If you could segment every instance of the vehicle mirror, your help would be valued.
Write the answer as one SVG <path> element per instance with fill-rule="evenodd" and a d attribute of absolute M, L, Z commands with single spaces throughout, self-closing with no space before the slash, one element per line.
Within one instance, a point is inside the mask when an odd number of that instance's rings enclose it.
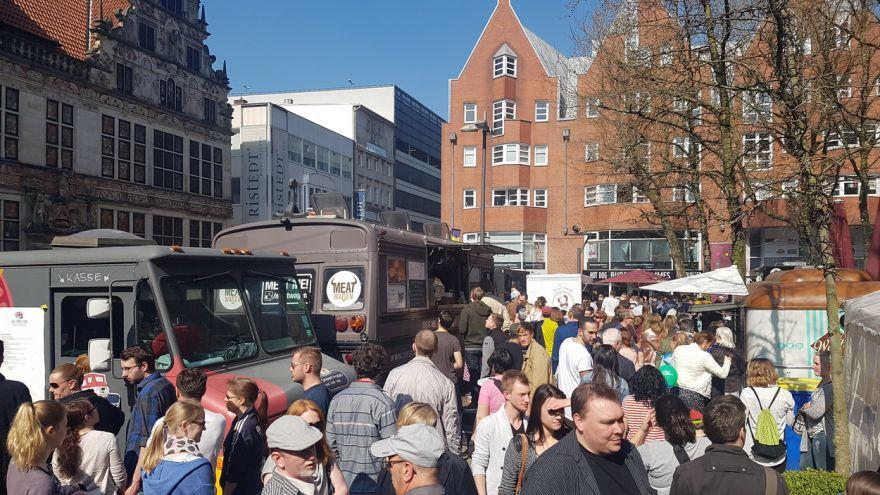
<path fill-rule="evenodd" d="M 93 319 L 105 319 L 109 317 L 110 311 L 110 300 L 105 298 L 92 298 L 87 301 L 87 306 L 86 310 L 88 318 Z"/>
<path fill-rule="evenodd" d="M 103 338 L 101 339 L 91 339 L 88 344 L 88 352 L 89 364 L 92 371 L 97 372 L 105 372 L 110 370 L 112 358 L 111 343 L 110 339 Z M 90 299 L 89 303 L 93 302 Z"/>

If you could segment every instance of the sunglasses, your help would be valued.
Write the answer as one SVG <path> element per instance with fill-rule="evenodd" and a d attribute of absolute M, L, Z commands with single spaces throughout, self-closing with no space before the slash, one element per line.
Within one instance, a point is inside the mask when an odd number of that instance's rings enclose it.
<path fill-rule="evenodd" d="M 554 409 L 548 410 L 548 414 L 551 416 L 564 416 L 565 411 L 563 407 L 562 409 Z"/>

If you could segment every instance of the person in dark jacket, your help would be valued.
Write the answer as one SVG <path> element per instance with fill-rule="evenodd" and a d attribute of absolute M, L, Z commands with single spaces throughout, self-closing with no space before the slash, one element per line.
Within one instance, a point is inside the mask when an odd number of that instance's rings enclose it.
<path fill-rule="evenodd" d="M 259 393 L 259 388 L 252 380 L 245 378 L 237 378 L 227 381 L 226 408 L 236 416 L 224 441 L 224 459 L 219 482 L 225 495 L 249 495 L 258 493 L 262 490 L 261 471 L 264 462 L 266 450 L 266 440 L 261 420 L 254 405 Z"/>
<path fill-rule="evenodd" d="M 769 483 L 776 483 L 775 494 L 780 495 L 787 495 L 789 491 L 784 478 L 774 470 L 760 465 L 751 460 L 743 449 L 745 434 L 746 408 L 738 397 L 731 395 L 725 395 L 711 400 L 703 411 L 704 428 L 706 435 L 712 442 L 703 456 L 679 466 L 675 471 L 669 495 L 697 495 L 701 494 L 724 495 L 752 494 L 759 495 L 767 493 L 768 476 L 776 479 L 769 479 Z"/>
<path fill-rule="evenodd" d="M 555 445 L 542 454 L 526 472 L 521 495 L 567 494 L 594 495 L 617 493 L 648 495 L 655 493 L 650 486 L 646 470 L 636 447 L 626 440 L 623 410 L 618 400 L 618 393 L 603 383 L 580 384 L 572 393 L 571 404 L 575 428 Z"/>
<path fill-rule="evenodd" d="M 463 339 L 465 364 L 470 375 L 471 400 L 474 405 L 477 401 L 479 390 L 477 383 L 481 375 L 482 359 L 482 348 L 486 333 L 486 320 L 492 312 L 490 307 L 481 301 L 485 292 L 480 288 L 475 286 L 470 293 L 471 302 L 463 308 L 459 316 L 458 323 L 459 333 Z"/>
<path fill-rule="evenodd" d="M 93 389 L 82 390 L 83 374 L 82 370 L 72 363 L 64 363 L 55 368 L 49 375 L 49 390 L 55 400 L 65 404 L 82 399 L 88 400 L 97 410 L 99 414 L 99 421 L 93 429 L 117 435 L 124 424 L 125 416 L 122 410 L 118 407 L 114 406 L 105 398 L 97 395 Z"/>
<path fill-rule="evenodd" d="M 722 379 L 712 375 L 712 397 L 715 397 L 726 394 L 737 394 L 742 391 L 747 364 L 745 360 L 735 346 L 731 329 L 725 326 L 720 326 L 715 328 L 716 343 L 709 351 L 712 356 L 719 365 L 723 365 L 724 359 L 728 355 L 731 359 L 731 364 L 729 372 L 726 378 Z"/>
<path fill-rule="evenodd" d="M 12 380 L 8 380 L 0 373 L 0 479 L 5 479 L 6 474 L 10 459 L 6 444 L 7 437 L 14 418 L 21 404 L 27 402 L 32 402 L 30 393 L 28 389 L 23 383 Z M 0 365 L 2 367 L 4 351 L 4 343 L 0 339 Z M 0 495 L 6 495 L 7 491 L 5 482 L 0 482 Z"/>

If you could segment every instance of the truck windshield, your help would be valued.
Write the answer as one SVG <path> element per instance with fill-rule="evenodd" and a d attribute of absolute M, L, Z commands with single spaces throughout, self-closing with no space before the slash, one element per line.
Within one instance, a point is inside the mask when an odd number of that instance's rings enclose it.
<path fill-rule="evenodd" d="M 296 279 L 291 277 L 279 277 L 262 274 L 250 273 L 243 278 L 245 292 L 249 308 L 253 313 L 261 344 L 266 352 L 275 352 L 287 350 L 295 347 L 313 343 L 315 338 L 306 306 Z"/>
<path fill-rule="evenodd" d="M 211 365 L 255 356 L 257 352 L 254 337 L 236 281 L 227 273 L 208 276 L 174 276 L 162 278 L 161 285 L 175 338 L 185 364 L 190 367 Z M 160 364 L 163 359 L 170 360 L 166 345 L 163 352 L 156 352 L 156 348 L 163 349 L 163 342 L 154 342 L 152 346 Z M 164 334 L 159 334 L 155 340 L 165 339 Z"/>

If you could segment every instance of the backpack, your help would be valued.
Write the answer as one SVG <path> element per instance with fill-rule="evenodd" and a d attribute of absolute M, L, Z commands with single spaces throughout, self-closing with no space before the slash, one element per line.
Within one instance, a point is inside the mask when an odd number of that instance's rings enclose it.
<path fill-rule="evenodd" d="M 780 438 L 776 422 L 770 408 L 777 397 L 780 389 L 778 388 L 771 401 L 765 409 L 763 406 L 754 387 L 749 387 L 757 399 L 760 410 L 755 422 L 755 430 L 751 430 L 751 426 L 747 421 L 754 443 L 752 447 L 752 454 L 758 460 L 767 462 L 774 461 L 784 458 L 786 454 L 787 447 L 784 441 Z"/>

